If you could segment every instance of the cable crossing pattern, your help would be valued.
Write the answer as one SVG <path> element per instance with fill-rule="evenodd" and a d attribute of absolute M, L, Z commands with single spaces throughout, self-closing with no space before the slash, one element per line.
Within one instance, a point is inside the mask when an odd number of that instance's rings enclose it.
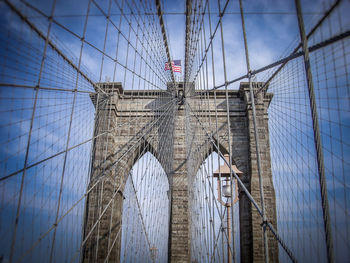
<path fill-rule="evenodd" d="M 55 0 L 45 1 L 23 0 L 1 0 L 0 6 L 0 137 L 0 262 L 282 262 L 347 262 L 350 257 L 350 117 L 350 39 L 349 1 L 333 0 L 315 2 L 295 0 L 256 2 L 221 0 L 188 0 L 184 1 L 150 0 Z M 172 69 L 173 60 L 181 60 L 181 74 Z"/>

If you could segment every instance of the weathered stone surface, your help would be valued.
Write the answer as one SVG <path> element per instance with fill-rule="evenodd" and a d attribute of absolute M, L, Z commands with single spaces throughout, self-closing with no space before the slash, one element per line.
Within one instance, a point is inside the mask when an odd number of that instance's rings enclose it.
<path fill-rule="evenodd" d="M 130 170 L 138 158 L 147 151 L 151 152 L 162 165 L 169 178 L 171 187 L 171 213 L 169 235 L 169 262 L 191 262 L 191 248 L 189 187 L 187 163 L 188 150 L 196 151 L 189 156 L 198 156 L 190 163 L 195 164 L 195 172 L 207 156 L 213 151 L 218 151 L 207 141 L 203 141 L 204 136 L 196 136 L 196 134 L 204 134 L 203 130 L 196 125 L 190 132 L 186 131 L 186 118 L 194 118 L 186 114 L 186 107 L 176 105 L 168 110 L 167 114 L 158 119 L 165 111 L 155 109 L 167 106 L 170 97 L 160 96 L 162 91 L 122 91 L 120 84 L 103 85 L 105 90 L 114 94 L 97 105 L 97 119 L 95 135 L 105 131 L 105 135 L 100 136 L 94 141 L 93 164 L 90 186 L 97 184 L 89 194 L 86 207 L 85 234 L 87 240 L 84 250 L 84 262 L 103 262 L 109 253 L 109 262 L 119 262 L 120 257 L 123 192 L 125 182 Z M 205 106 L 195 97 L 186 99 L 207 133 L 212 135 L 222 154 L 231 151 L 232 161 L 243 173 L 241 179 L 256 201 L 260 206 L 260 197 L 252 114 L 248 83 L 242 83 L 239 91 L 229 91 L 230 144 L 229 146 L 225 91 L 210 92 Z M 262 220 L 244 192 L 240 189 L 239 197 L 240 225 L 240 253 L 242 262 L 264 262 L 262 226 Z M 261 155 L 266 210 L 271 223 L 277 228 L 276 221 L 275 194 L 271 175 L 267 109 L 272 96 L 267 93 L 264 97 L 261 93 L 256 99 L 258 130 Z M 278 262 L 278 244 L 269 231 L 269 254 L 271 262 Z M 94 226 L 102 211 L 107 205 L 108 207 L 99 224 Z M 195 144 L 189 150 L 186 136 L 191 136 L 190 140 Z M 160 121 L 153 129 L 146 126 L 155 121 Z M 94 97 L 94 102 L 103 100 Z M 102 174 L 105 179 L 98 182 Z M 197 108 L 206 110 L 205 114 Z"/>

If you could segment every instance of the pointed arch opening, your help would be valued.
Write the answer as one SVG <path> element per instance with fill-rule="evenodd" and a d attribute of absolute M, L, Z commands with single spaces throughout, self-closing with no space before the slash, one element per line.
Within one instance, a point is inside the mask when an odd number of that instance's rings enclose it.
<path fill-rule="evenodd" d="M 168 243 L 170 204 L 169 197 L 169 184 L 167 175 L 161 164 L 160 160 L 150 151 L 147 151 L 139 155 L 129 173 L 124 190 L 124 199 L 122 213 L 122 228 L 120 262 L 154 262 L 155 260 L 161 262 L 166 262 L 168 257 Z M 146 149 L 150 150 L 149 145 Z"/>
<path fill-rule="evenodd" d="M 227 177 L 227 169 L 223 169 L 226 165 L 223 158 L 211 147 L 203 156 L 196 167 L 191 186 L 192 187 L 190 196 L 191 200 L 191 233 L 192 237 L 191 252 L 192 258 L 197 260 L 200 259 L 200 262 L 227 262 L 228 257 L 234 257 L 239 263 L 240 259 L 240 229 L 238 191 L 238 186 L 235 180 L 232 181 L 232 188 L 227 186 L 231 184 L 229 174 Z M 227 154 L 226 148 L 220 146 L 220 152 L 225 155 Z M 231 197 L 227 197 L 228 195 L 227 190 L 231 189 Z"/>

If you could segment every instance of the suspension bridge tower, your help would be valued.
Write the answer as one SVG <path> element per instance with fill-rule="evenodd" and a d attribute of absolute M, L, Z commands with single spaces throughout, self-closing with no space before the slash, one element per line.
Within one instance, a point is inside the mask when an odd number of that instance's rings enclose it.
<path fill-rule="evenodd" d="M 249 91 L 249 83 L 241 83 L 239 90 L 229 90 L 229 111 L 231 139 L 225 133 L 218 134 L 205 117 L 196 112 L 196 104 L 201 102 L 194 96 L 184 96 L 183 84 L 178 85 L 177 90 L 164 90 L 163 96 L 155 97 L 152 91 L 123 90 L 121 83 L 100 83 L 101 88 L 106 92 L 98 98 L 102 103 L 96 103 L 97 97 L 93 98 L 98 114 L 95 132 L 103 135 L 95 139 L 94 146 L 93 170 L 89 185 L 93 185 L 101 174 L 107 177 L 101 189 L 97 188 L 89 194 L 85 224 L 85 235 L 90 235 L 91 242 L 87 243 L 84 250 L 84 262 L 101 261 L 108 255 L 111 262 L 120 262 L 121 234 L 118 226 L 122 225 L 123 189 L 130 170 L 145 148 L 150 148 L 165 170 L 169 179 L 171 195 L 169 237 L 169 262 L 191 262 L 190 203 L 191 174 L 188 169 L 188 162 L 197 170 L 206 157 L 213 151 L 223 155 L 231 151 L 232 161 L 243 173 L 241 180 L 256 201 L 260 202 L 260 195 L 251 103 L 248 95 Z M 240 262 L 264 262 L 264 257 L 262 227 L 264 223 L 245 192 L 239 186 Z M 259 126 L 258 132 L 261 155 L 263 156 L 262 165 L 263 184 L 265 195 L 265 205 L 270 222 L 276 229 L 276 202 L 271 170 L 267 111 L 272 97 L 271 93 L 260 93 L 256 99 L 256 115 Z M 227 118 L 225 104 L 225 91 L 206 91 L 210 101 L 209 114 L 217 115 L 219 130 L 227 130 Z M 208 139 L 214 147 L 209 147 L 202 137 L 196 137 L 196 131 L 185 123 L 199 121 L 209 135 Z M 268 234 L 269 256 L 271 262 L 278 262 L 278 244 L 272 235 Z M 106 126 L 115 127 L 126 122 L 130 115 L 146 117 L 123 130 L 115 129 L 111 132 L 106 132 Z M 172 103 L 170 113 L 161 118 L 155 108 Z M 105 207 L 111 207 L 99 221 L 99 211 Z M 106 140 L 113 144 L 108 153 L 103 150 Z M 154 119 L 162 121 L 167 120 L 167 125 L 152 125 Z M 100 222 L 99 231 L 92 231 L 95 222 Z M 192 146 L 186 145 L 186 136 L 191 136 Z M 153 141 L 146 138 L 145 133 L 152 134 Z M 160 156 L 170 154 L 173 157 L 164 159 Z M 205 91 L 193 90 L 191 95 Z M 190 149 L 195 149 L 201 154 L 194 154 Z M 186 113 L 193 106 L 191 115 Z M 255 83 L 256 88 L 263 83 Z M 171 163 L 162 161 L 172 159 Z M 119 161 L 117 167 L 112 165 Z M 100 195 L 102 189 L 104 194 Z"/>

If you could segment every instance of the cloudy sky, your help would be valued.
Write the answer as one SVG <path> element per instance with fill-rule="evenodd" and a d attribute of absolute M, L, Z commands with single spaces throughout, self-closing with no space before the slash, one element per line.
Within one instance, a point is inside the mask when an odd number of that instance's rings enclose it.
<path fill-rule="evenodd" d="M 287 54 L 298 44 L 299 36 L 294 1 L 281 1 L 266 0 L 262 1 L 243 1 L 243 7 L 246 14 L 245 19 L 246 28 L 251 68 L 256 69 L 268 64 Z M 225 48 L 226 66 L 227 70 L 228 80 L 231 80 L 246 74 L 246 66 L 241 21 L 239 9 L 239 1 L 230 1 L 226 10 L 226 14 L 223 19 L 223 28 Z M 185 24 L 185 17 L 184 15 L 185 5 L 184 1 L 164 1 L 165 19 L 168 31 L 171 53 L 174 58 L 184 60 L 184 50 L 185 36 L 184 32 Z M 303 8 L 305 24 L 308 30 L 321 17 L 322 13 L 330 4 L 329 2 L 319 1 L 303 1 Z M 216 85 L 223 83 L 223 68 L 220 30 L 218 31 L 214 40 L 214 57 L 216 69 Z M 217 1 L 210 1 L 212 28 L 215 27 L 218 21 L 218 6 Z M 204 23 L 206 27 L 207 43 L 209 42 L 209 32 L 208 23 Z M 221 9 L 225 2 L 221 1 Z"/>

